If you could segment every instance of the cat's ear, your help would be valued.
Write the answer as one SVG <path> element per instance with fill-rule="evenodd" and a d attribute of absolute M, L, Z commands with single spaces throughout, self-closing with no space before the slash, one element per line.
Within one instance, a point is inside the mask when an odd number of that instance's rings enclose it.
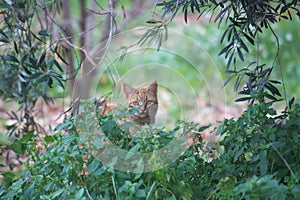
<path fill-rule="evenodd" d="M 123 84 L 122 82 L 125 97 L 128 98 L 130 95 L 131 94 L 136 90 L 130 86 L 126 83 L 123 82 Z"/>
<path fill-rule="evenodd" d="M 150 91 L 156 94 L 157 92 L 157 81 L 154 81 L 149 85 L 148 90 L 149 91 Z"/>

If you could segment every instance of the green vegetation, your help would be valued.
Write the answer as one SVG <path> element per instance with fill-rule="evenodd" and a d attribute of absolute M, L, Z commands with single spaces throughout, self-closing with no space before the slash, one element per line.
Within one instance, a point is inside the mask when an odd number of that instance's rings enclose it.
<path fill-rule="evenodd" d="M 94 102 L 88 102 L 80 109 L 82 116 L 78 119 L 70 117 L 57 127 L 56 132 L 53 136 L 47 136 L 43 141 L 43 152 L 39 153 L 34 147 L 33 138 L 23 138 L 21 141 L 29 151 L 33 153 L 30 159 L 35 161 L 33 165 L 26 164 L 26 169 L 20 177 L 5 175 L 5 183 L 6 187 L 2 187 L 0 193 L 4 199 L 135 199 L 275 199 L 299 199 L 300 195 L 299 178 L 299 162 L 300 140 L 299 136 L 300 122 L 300 105 L 293 105 L 291 109 L 279 115 L 271 107 L 272 103 L 263 103 L 251 105 L 238 120 L 231 119 L 225 120 L 219 127 L 217 132 L 221 138 L 220 144 L 224 150 L 220 153 L 215 154 L 212 161 L 208 163 L 207 154 L 218 147 L 215 143 L 209 149 L 205 147 L 199 133 L 208 128 L 187 122 L 180 122 L 173 131 L 167 132 L 160 128 L 155 128 L 151 131 L 152 137 L 130 137 L 128 130 L 129 126 L 118 122 L 111 115 L 99 116 Z M 153 171 L 142 173 L 146 165 L 159 166 L 163 161 L 157 151 L 168 144 L 179 132 L 193 139 L 193 143 L 173 162 L 167 166 Z M 140 162 L 128 156 L 124 159 L 115 154 L 104 166 L 102 153 L 114 153 L 102 150 L 103 144 L 96 141 L 103 141 L 104 134 L 113 143 L 122 149 L 132 153 L 151 153 L 151 159 Z M 140 171 L 135 173 L 117 170 L 120 165 L 136 166 Z M 147 129 L 142 129 L 140 133 L 147 134 Z M 177 148 L 171 149 L 172 153 L 176 153 Z M 98 125 L 91 126 L 95 121 Z M 178 144 L 184 144 L 185 140 Z M 121 110 L 119 116 L 123 115 Z"/>
<path fill-rule="evenodd" d="M 134 30 L 140 24 L 139 11 L 151 9 L 144 1 L 80 1 L 80 6 L 69 1 L 4 0 L 0 4 L 0 97 L 5 103 L 9 102 L 17 106 L 9 111 L 9 119 L 1 119 L 0 123 L 6 126 L 7 134 L 0 134 L 1 166 L 1 172 L 0 199 L 9 199 L 186 199 L 300 199 L 300 105 L 296 103 L 300 97 L 298 82 L 299 68 L 299 1 L 202 1 L 169 0 L 157 4 L 156 10 L 160 15 L 153 14 L 151 19 L 142 17 L 149 23 L 146 31 Z M 119 92 L 115 82 L 121 79 L 139 85 L 154 78 L 158 79 L 162 92 L 171 93 L 171 105 L 166 106 L 168 115 L 165 124 L 156 124 L 144 126 L 133 135 L 129 132 L 132 123 L 126 121 L 128 114 L 127 108 L 121 107 L 106 115 L 102 114 L 103 102 L 87 97 L 94 88 L 95 96 Z M 238 101 L 248 102 L 248 106 L 241 115 L 235 118 L 226 118 L 216 124 L 199 124 L 187 119 L 195 111 L 195 101 L 191 96 L 204 99 L 208 104 Z M 43 128 L 36 120 L 35 109 L 41 99 L 50 104 L 56 95 L 71 97 L 71 113 L 66 113 L 64 120 L 52 130 Z M 211 141 L 203 136 L 209 132 L 215 133 L 219 141 Z M 215 12 L 212 17 L 216 24 L 209 23 L 203 14 Z M 16 161 L 5 165 L 5 161 L 10 159 L 8 151 L 12 153 Z M 76 94 L 76 87 L 80 86 L 80 94 Z M 124 29 L 118 30 L 116 25 L 122 25 Z M 127 28 L 134 28 L 128 32 L 121 32 Z M 189 21 L 200 16 L 200 21 Z M 56 15 L 60 10 L 63 15 Z M 235 92 L 239 92 L 238 100 Z M 120 31 L 119 35 L 112 36 Z M 94 76 L 102 73 L 100 77 Z"/>

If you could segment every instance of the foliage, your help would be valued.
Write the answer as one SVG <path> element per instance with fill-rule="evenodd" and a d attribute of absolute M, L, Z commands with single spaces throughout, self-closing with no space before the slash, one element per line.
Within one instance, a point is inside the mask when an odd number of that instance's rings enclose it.
<path fill-rule="evenodd" d="M 278 70 L 282 72 L 282 67 L 278 59 L 280 47 L 279 40 L 271 25 L 283 20 L 292 20 L 295 13 L 300 19 L 299 3 L 297 0 L 289 2 L 283 1 L 258 1 L 254 2 L 250 1 L 199 1 L 172 0 L 159 3 L 156 6 L 162 8 L 161 20 L 152 19 L 147 22 L 153 26 L 144 34 L 141 40 L 143 43 L 148 40 L 150 44 L 156 41 L 159 50 L 162 43 L 162 38 L 167 38 L 167 31 L 163 32 L 162 30 L 167 30 L 168 23 L 173 20 L 180 10 L 182 10 L 185 21 L 187 24 L 189 13 L 199 13 L 198 20 L 205 13 L 211 13 L 215 23 L 218 22 L 219 28 L 223 23 L 226 27 L 223 34 L 220 39 L 220 43 L 225 43 L 226 46 L 220 51 L 219 55 L 224 55 L 227 60 L 226 73 L 230 75 L 229 79 L 225 81 L 224 86 L 235 77 L 236 79 L 234 89 L 236 91 L 240 90 L 239 94 L 247 96 L 237 99 L 237 101 L 249 101 L 252 105 L 258 94 L 271 100 L 277 100 L 281 95 L 278 89 L 274 84 L 282 83 L 277 80 L 271 80 L 270 76 L 278 61 Z M 264 29 L 270 29 L 276 39 L 277 51 L 273 63 L 269 66 L 260 63 L 260 49 L 259 44 L 261 43 L 259 39 Z M 244 62 L 244 54 L 249 52 L 249 46 L 257 44 L 256 53 L 256 59 L 245 65 Z M 241 85 L 244 85 L 241 90 Z M 241 82 L 247 82 L 244 84 Z"/>
<path fill-rule="evenodd" d="M 36 158 L 33 166 L 29 166 L 20 178 L 10 186 L 7 191 L 2 191 L 4 198 L 8 199 L 13 198 L 52 199 L 60 198 L 69 199 L 104 199 L 151 199 L 160 197 L 191 196 L 190 186 L 196 189 L 194 185 L 188 185 L 183 181 L 181 181 L 179 190 L 174 187 L 177 182 L 177 178 L 170 175 L 176 173 L 178 178 L 186 177 L 184 178 L 189 179 L 186 173 L 196 173 L 194 166 L 196 160 L 203 160 L 197 156 L 192 154 L 196 151 L 192 151 L 180 157 L 180 161 L 176 161 L 172 166 L 179 166 L 178 169 L 172 167 L 155 171 L 150 173 L 131 173 L 114 170 L 114 165 L 108 166 L 103 165 L 91 152 L 91 148 L 87 145 L 89 141 L 87 137 L 81 136 L 87 129 L 83 130 L 83 125 L 80 131 L 74 126 L 79 123 L 73 118 L 69 116 L 64 123 L 57 126 L 55 135 L 46 137 L 44 141 L 45 151 Z M 106 132 L 108 137 L 119 135 L 118 139 L 111 137 L 125 150 L 132 151 L 144 143 L 144 147 L 140 152 L 160 149 L 160 142 L 165 145 L 169 142 L 168 138 L 173 137 L 175 133 L 179 131 L 179 127 L 169 133 L 162 131 L 160 132 L 161 136 L 144 140 L 141 138 L 131 138 L 126 135 L 126 131 L 120 132 L 118 127 L 110 126 L 112 118 L 110 114 L 107 116 L 98 116 L 99 123 L 103 123 L 100 130 Z M 89 119 L 95 118 L 95 112 L 91 112 L 91 109 L 81 109 L 82 113 Z M 186 130 L 195 129 L 195 125 L 187 124 L 182 124 Z M 201 144 L 193 147 L 197 149 Z M 155 156 L 155 150 L 152 155 Z"/>
<path fill-rule="evenodd" d="M 1 11 L 0 18 L 0 38 L 1 44 L 0 67 L 0 97 L 7 102 L 12 102 L 18 107 L 18 111 L 13 109 L 10 110 L 9 117 L 12 123 L 7 126 L 8 134 L 14 141 L 10 146 L 4 145 L 1 149 L 2 152 L 8 148 L 14 151 L 18 155 L 26 153 L 26 144 L 32 136 L 37 134 L 41 129 L 34 118 L 35 113 L 34 108 L 38 99 L 42 99 L 47 103 L 51 102 L 51 98 L 46 91 L 56 85 L 64 89 L 64 82 L 63 71 L 61 64 L 63 60 L 57 52 L 56 44 L 52 42 L 52 37 L 49 32 L 48 21 L 46 20 L 42 22 L 39 10 L 42 5 L 45 12 L 57 7 L 56 3 L 52 4 L 41 5 L 33 0 L 29 1 L 1 1 L 0 6 Z M 14 164 L 11 164 L 10 169 L 14 169 Z"/>
<path fill-rule="evenodd" d="M 10 145 L 10 149 L 19 154 L 29 153 L 30 157 L 24 165 L 25 169 L 20 177 L 11 172 L 2 173 L 4 180 L 0 190 L 0 199 L 258 199 L 300 199 L 299 161 L 300 142 L 299 134 L 300 126 L 300 106 L 291 101 L 284 112 L 277 114 L 272 107 L 280 93 L 276 86 L 280 82 L 271 78 L 278 54 L 274 59 L 274 63 L 269 67 L 260 63 L 259 56 L 245 68 L 238 69 L 238 60 L 245 61 L 244 53 L 250 52 L 248 45 L 259 43 L 259 34 L 265 28 L 270 28 L 278 41 L 271 24 L 283 19 L 291 20 L 294 12 L 299 16 L 298 1 L 259 1 L 255 2 L 239 1 L 188 1 L 172 0 L 157 4 L 165 9 L 163 18 L 170 14 L 172 20 L 182 7 L 186 23 L 189 10 L 202 14 L 208 11 L 219 11 L 215 18 L 220 26 L 224 22 L 228 24 L 220 41 L 228 43 L 220 53 L 227 58 L 227 73 L 236 78 L 235 90 L 239 90 L 243 77 L 247 79 L 246 85 L 239 94 L 247 95 L 237 101 L 249 100 L 251 104 L 245 112 L 237 119 L 225 119 L 216 131 L 221 141 L 217 144 L 204 143 L 200 133 L 208 128 L 187 121 L 179 122 L 170 130 L 156 126 L 145 126 L 136 133 L 143 137 L 133 137 L 130 133 L 131 123 L 126 121 L 127 109 L 121 109 L 105 115 L 99 114 L 103 105 L 88 101 L 80 107 L 78 116 L 68 116 L 63 123 L 57 126 L 54 135 L 43 137 L 42 147 L 38 147 L 35 139 L 36 129 L 31 110 L 40 96 L 47 102 L 49 98 L 46 90 L 55 83 L 63 87 L 60 64 L 61 59 L 55 48 L 47 29 L 43 25 L 39 31 L 32 29 L 34 13 L 38 13 L 32 5 L 41 6 L 34 1 L 17 1 L 13 3 L 5 1 L 0 4 L 3 8 L 1 25 L 0 38 L 6 51 L 1 56 L 0 94 L 4 99 L 16 101 L 20 106 L 21 116 L 11 113 L 11 118 L 19 121 L 10 127 L 11 133 L 17 135 L 17 140 Z M 177 135 L 184 135 L 183 140 L 191 136 L 191 144 L 177 159 L 160 169 L 142 173 L 146 164 L 153 163 L 160 166 L 167 157 L 157 155 L 157 151 L 169 145 Z M 159 48 L 163 40 L 167 38 L 167 21 L 150 19 L 148 23 L 155 26 L 141 38 L 139 44 L 157 42 Z M 138 162 L 129 156 L 124 158 L 114 152 L 110 152 L 113 159 L 108 163 L 104 163 L 102 159 L 106 156 L 105 147 L 106 142 L 117 146 L 126 152 L 137 153 L 149 153 L 152 158 Z M 125 166 L 135 166 L 139 172 L 118 171 L 117 166 L 121 164 Z M 170 152 L 179 152 L 185 143 L 181 141 Z M 212 162 L 209 158 L 215 150 L 220 150 L 213 156 Z M 272 101 L 266 104 L 266 98 Z M 49 9 L 57 4 L 51 4 Z M 261 51 L 257 45 L 257 52 Z M 14 77 L 18 81 L 12 81 Z"/>
<path fill-rule="evenodd" d="M 282 184 L 281 184 L 276 180 L 274 180 L 272 176 L 268 175 L 267 175 L 260 178 L 253 176 L 248 182 L 240 184 L 234 188 L 234 192 L 235 192 L 242 195 L 243 199 L 263 199 L 267 197 L 271 199 L 278 199 L 278 200 L 287 198 L 287 193 L 288 187 Z"/>
<path fill-rule="evenodd" d="M 87 106 L 80 109 L 82 115 L 77 119 L 72 117 L 66 118 L 65 122 L 57 126 L 55 135 L 45 137 L 43 144 L 45 150 L 37 156 L 33 165 L 26 165 L 26 169 L 19 179 L 15 179 L 10 186 L 2 187 L 0 193 L 4 199 L 62 199 L 199 199 L 250 199 L 263 197 L 269 199 L 298 199 L 300 195 L 299 179 L 300 175 L 299 167 L 300 161 L 298 155 L 299 150 L 300 106 L 296 105 L 292 108 L 277 116 L 275 110 L 270 107 L 272 103 L 261 103 L 250 106 L 238 120 L 225 120 L 223 124 L 218 127 L 217 132 L 221 138 L 220 145 L 223 145 L 224 152 L 217 156 L 209 163 L 205 158 L 204 143 L 198 133 L 208 128 L 193 123 L 183 122 L 179 123 L 174 130 L 168 131 L 161 129 L 156 129 L 156 134 L 151 137 L 131 137 L 127 128 L 122 127 L 117 118 L 116 113 L 98 116 L 98 106 L 95 110 L 94 103 L 88 102 Z M 180 156 L 166 167 L 145 173 L 132 173 L 115 169 L 119 159 L 123 161 L 125 159 L 119 158 L 108 165 L 101 162 L 91 147 L 90 142 L 96 142 L 95 135 L 83 135 L 88 131 L 96 130 L 99 137 L 104 133 L 112 142 L 128 152 L 149 152 L 156 156 L 155 151 L 169 144 L 170 140 L 180 131 L 197 134 L 190 135 L 195 142 Z M 128 165 L 133 161 L 128 156 L 123 164 Z M 99 122 L 92 128 L 88 122 L 95 120 Z M 122 119 L 122 108 L 119 113 Z M 81 126 L 79 121 L 84 122 Z M 116 126 L 111 126 L 112 122 Z"/>
<path fill-rule="evenodd" d="M 285 183 L 285 178 L 289 177 L 299 184 L 299 167 L 300 161 L 298 156 L 300 139 L 299 136 L 299 104 L 293 110 L 277 116 L 275 110 L 271 108 L 272 103 L 261 103 L 259 104 L 251 105 L 238 120 L 225 120 L 222 134 L 224 138 L 221 142 L 224 146 L 226 153 L 221 155 L 219 159 L 223 161 L 223 163 L 216 162 L 216 174 L 220 173 L 227 177 L 233 176 L 243 182 L 248 181 L 250 177 L 259 176 L 263 179 L 257 182 L 272 178 L 266 176 L 272 174 L 274 178 L 281 183 Z M 239 186 L 244 188 L 251 183 Z M 254 177 L 253 181 L 258 181 Z M 292 190 L 294 188 L 288 188 Z"/>

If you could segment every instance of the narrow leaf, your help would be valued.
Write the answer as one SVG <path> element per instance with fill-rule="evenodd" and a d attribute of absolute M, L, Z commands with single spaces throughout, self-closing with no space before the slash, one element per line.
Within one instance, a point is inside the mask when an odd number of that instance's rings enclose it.
<path fill-rule="evenodd" d="M 184 20 L 186 24 L 187 22 L 188 18 L 187 20 L 188 16 L 188 7 L 186 6 L 184 6 Z"/>
<path fill-rule="evenodd" d="M 46 30 L 42 30 L 37 33 L 40 35 L 45 36 L 49 36 L 48 32 Z"/>
<path fill-rule="evenodd" d="M 265 94 L 265 97 L 271 100 L 277 101 L 277 98 L 269 94 Z"/>
<path fill-rule="evenodd" d="M 243 98 L 236 99 L 235 102 L 239 102 L 248 101 L 252 98 L 250 97 L 241 97 Z"/>
<path fill-rule="evenodd" d="M 25 20 L 23 16 L 18 12 L 17 17 L 22 23 L 25 23 Z"/>
<path fill-rule="evenodd" d="M 232 52 L 227 62 L 226 69 L 229 69 L 232 61 L 232 59 L 234 55 L 234 53 Z"/>
<path fill-rule="evenodd" d="M 240 40 L 240 43 L 241 47 L 245 50 L 243 51 L 249 52 L 248 48 L 244 42 L 242 41 L 244 40 Z"/>
<path fill-rule="evenodd" d="M 281 84 L 281 82 L 276 80 L 269 80 L 269 82 L 276 84 Z"/>
<path fill-rule="evenodd" d="M 233 76 L 229 78 L 224 82 L 223 87 L 223 88 L 231 81 L 234 76 Z"/>
<path fill-rule="evenodd" d="M 282 96 L 281 95 L 279 91 L 275 86 L 270 83 L 268 83 L 264 86 L 274 95 Z"/>
<path fill-rule="evenodd" d="M 241 48 L 237 48 L 237 52 L 239 56 L 239 57 L 243 62 L 244 60 L 244 58 L 242 53 L 240 49 Z"/>
<path fill-rule="evenodd" d="M 250 35 L 244 34 L 245 38 L 253 45 L 254 45 L 254 39 L 249 36 Z"/>
<path fill-rule="evenodd" d="M 8 38 L 8 37 L 5 32 L 1 29 L 0 30 L 0 34 L 6 38 L 7 40 Z"/>
<path fill-rule="evenodd" d="M 22 31 L 26 31 L 26 30 L 23 26 L 18 23 L 16 23 L 16 27 L 20 30 Z"/>
<path fill-rule="evenodd" d="M 238 93 L 239 94 L 246 95 L 250 95 L 250 90 L 243 90 Z"/>

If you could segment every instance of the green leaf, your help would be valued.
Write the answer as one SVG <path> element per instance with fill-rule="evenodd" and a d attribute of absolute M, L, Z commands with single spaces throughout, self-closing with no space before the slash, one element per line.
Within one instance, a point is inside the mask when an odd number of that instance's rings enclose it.
<path fill-rule="evenodd" d="M 32 193 L 34 190 L 35 184 L 34 183 L 30 185 L 25 192 L 24 195 L 26 199 L 31 199 Z"/>
<path fill-rule="evenodd" d="M 33 130 L 29 131 L 26 135 L 25 133 L 22 138 L 22 142 L 26 143 L 27 142 L 33 137 L 34 131 L 35 130 Z"/>
<path fill-rule="evenodd" d="M 46 142 L 54 142 L 55 141 L 55 137 L 51 135 L 47 135 L 49 136 L 45 136 L 44 139 Z"/>
<path fill-rule="evenodd" d="M 234 161 L 232 162 L 236 162 L 240 156 L 243 152 L 244 150 L 244 145 L 241 149 L 235 152 Z"/>
<path fill-rule="evenodd" d="M 54 78 L 50 80 L 54 80 L 54 83 L 55 81 L 57 85 L 64 89 L 64 86 L 61 80 L 62 79 L 60 79 L 56 77 L 52 77 Z"/>
<path fill-rule="evenodd" d="M 75 195 L 75 199 L 81 199 L 82 196 L 84 192 L 84 188 L 81 188 Z"/>
<path fill-rule="evenodd" d="M 5 58 L 6 61 L 11 61 L 17 63 L 19 63 L 19 61 L 15 56 L 11 55 L 6 55 Z"/>
<path fill-rule="evenodd" d="M 26 31 L 26 30 L 23 26 L 18 23 L 16 23 L 16 27 L 20 30 L 22 31 Z"/>
<path fill-rule="evenodd" d="M 235 77 L 233 76 L 232 76 L 226 80 L 223 84 L 223 88 Z"/>
<path fill-rule="evenodd" d="M 149 200 L 151 196 L 153 190 L 154 190 L 156 183 L 156 181 L 154 181 L 150 188 L 149 192 L 148 192 L 146 200 Z"/>
<path fill-rule="evenodd" d="M 188 18 L 187 20 L 188 16 L 188 9 L 187 5 L 188 4 L 184 5 L 183 9 L 184 13 L 184 20 L 186 24 L 188 20 Z"/>
<path fill-rule="evenodd" d="M 265 94 L 265 98 L 266 97 L 271 100 L 276 101 L 277 101 L 277 98 L 269 94 Z"/>
<path fill-rule="evenodd" d="M 276 84 L 281 84 L 281 81 L 273 80 L 269 80 L 269 82 Z"/>
<path fill-rule="evenodd" d="M 87 165 L 87 169 L 90 174 L 93 174 L 97 168 L 98 169 L 100 166 L 100 161 L 98 159 L 94 158 L 94 160 L 90 163 Z"/>
<path fill-rule="evenodd" d="M 265 150 L 261 152 L 260 155 L 260 164 L 259 162 L 260 172 L 261 176 L 262 176 L 266 175 L 268 168 L 267 152 L 266 150 Z"/>
<path fill-rule="evenodd" d="M 8 37 L 5 32 L 1 29 L 0 30 L 0 34 L 5 37 L 5 39 L 8 39 Z M 9 40 L 7 40 L 7 41 L 8 41 Z"/>
<path fill-rule="evenodd" d="M 8 39 L 4 38 L 0 38 L 0 42 L 6 43 L 10 43 L 10 41 Z"/>
<path fill-rule="evenodd" d="M 211 127 L 211 125 L 208 125 L 200 127 L 198 131 L 201 132 Z"/>
<path fill-rule="evenodd" d="M 18 11 L 17 18 L 23 23 L 25 23 L 25 19 Z"/>
<path fill-rule="evenodd" d="M 121 130 L 129 130 L 129 128 L 137 124 L 133 122 L 125 122 L 121 124 L 120 127 Z"/>
<path fill-rule="evenodd" d="M 241 47 L 245 50 L 243 51 L 249 52 L 249 51 L 246 45 L 243 41 L 244 40 L 240 40 L 240 43 Z"/>
<path fill-rule="evenodd" d="M 64 193 L 62 192 L 66 189 L 62 188 L 56 191 L 51 195 L 53 199 L 57 197 L 62 193 Z"/>
<path fill-rule="evenodd" d="M 254 45 L 254 39 L 252 38 L 248 35 L 244 33 L 244 35 L 249 42 L 253 45 Z"/>
<path fill-rule="evenodd" d="M 244 90 L 243 90 L 238 93 L 239 94 L 246 95 L 250 95 L 250 90 L 246 90 L 248 89 Z"/>
<path fill-rule="evenodd" d="M 18 77 L 21 82 L 26 83 L 28 81 L 25 79 L 19 74 Z"/>
<path fill-rule="evenodd" d="M 282 96 L 281 95 L 279 91 L 275 86 L 270 83 L 268 83 L 264 86 L 274 95 Z"/>
<path fill-rule="evenodd" d="M 12 180 L 13 182 L 14 177 L 16 177 L 15 173 L 8 171 L 6 172 L 1 173 L 2 176 L 5 177 L 5 181 L 11 182 Z"/>
<path fill-rule="evenodd" d="M 15 141 L 15 142 L 11 144 L 9 148 L 15 152 L 19 154 L 24 154 L 26 150 L 26 145 L 20 141 L 18 140 Z"/>
<path fill-rule="evenodd" d="M 40 35 L 45 36 L 49 36 L 49 35 L 47 31 L 48 30 L 42 30 L 37 33 Z"/>
<path fill-rule="evenodd" d="M 235 102 L 239 102 L 248 101 L 253 97 L 241 97 L 243 98 L 236 99 Z"/>
<path fill-rule="evenodd" d="M 130 149 L 129 152 L 134 153 L 139 152 L 141 145 L 139 143 L 137 144 Z"/>
<path fill-rule="evenodd" d="M 60 65 L 55 59 L 54 62 L 54 63 L 56 67 L 57 67 L 60 72 L 63 72 L 63 70 Z"/>
<path fill-rule="evenodd" d="M 176 197 L 173 196 L 171 197 L 166 198 L 166 200 L 176 200 Z"/>
<path fill-rule="evenodd" d="M 103 166 L 102 167 L 96 170 L 93 174 L 95 176 L 99 176 L 103 174 L 106 170 L 106 168 L 107 167 Z"/>
<path fill-rule="evenodd" d="M 48 192 L 50 188 L 51 188 L 54 183 L 55 182 L 51 182 L 49 183 L 42 188 L 47 192 Z"/>
<path fill-rule="evenodd" d="M 106 121 L 105 121 L 101 127 L 104 133 L 109 133 L 113 128 L 117 126 L 117 124 L 115 120 L 108 120 Z"/>
<path fill-rule="evenodd" d="M 135 195 L 137 196 L 135 197 L 142 198 L 143 198 L 147 196 L 145 190 L 143 189 L 138 189 Z"/>
<path fill-rule="evenodd" d="M 229 51 L 230 51 L 231 47 L 232 49 L 233 43 L 232 41 L 230 44 L 229 44 L 219 52 L 218 56 L 219 56 Z"/>
<path fill-rule="evenodd" d="M 220 125 L 220 127 L 219 125 L 216 131 L 216 135 L 221 136 L 224 132 L 224 125 Z"/>
<path fill-rule="evenodd" d="M 244 58 L 242 53 L 240 49 L 241 48 L 237 48 L 237 52 L 241 61 L 244 61 Z"/>

